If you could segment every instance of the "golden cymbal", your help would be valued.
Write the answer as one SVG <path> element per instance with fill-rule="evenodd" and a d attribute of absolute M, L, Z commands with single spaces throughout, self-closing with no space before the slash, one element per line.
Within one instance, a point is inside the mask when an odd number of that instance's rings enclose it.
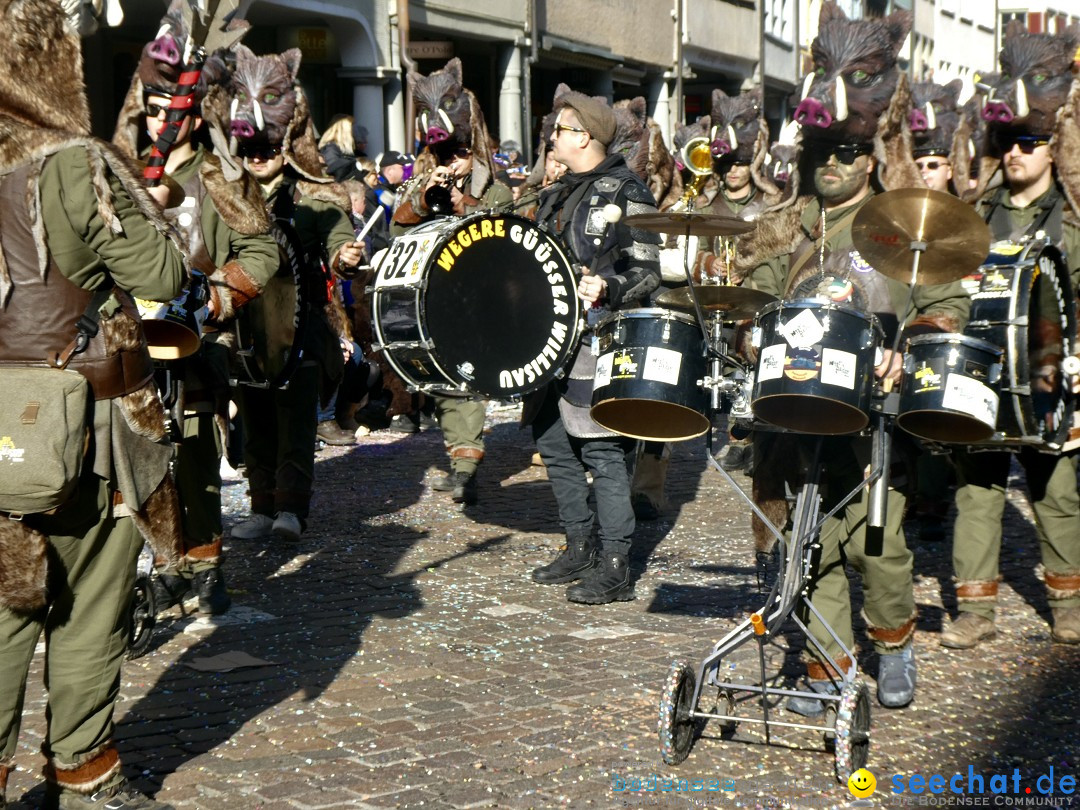
<path fill-rule="evenodd" d="M 911 283 L 913 258 L 912 242 L 926 244 L 920 255 L 917 282 L 924 284 L 937 284 L 959 280 L 977 269 L 989 254 L 990 230 L 973 208 L 952 195 L 924 188 L 906 188 L 888 191 L 874 197 L 857 214 L 852 225 L 852 240 L 861 257 L 880 273 L 905 283 Z"/>
<path fill-rule="evenodd" d="M 723 313 L 725 319 L 735 320 L 753 317 L 761 308 L 777 299 L 772 295 L 751 288 L 725 285 L 694 285 L 694 291 L 703 310 L 713 311 Z M 656 297 L 656 303 L 669 308 L 694 312 L 694 307 L 689 286 L 666 291 Z"/>
<path fill-rule="evenodd" d="M 696 212 L 668 212 L 637 214 L 625 217 L 624 222 L 633 227 L 652 232 L 668 234 L 688 234 L 698 236 L 733 236 L 749 232 L 756 227 L 756 223 L 736 217 Z"/>

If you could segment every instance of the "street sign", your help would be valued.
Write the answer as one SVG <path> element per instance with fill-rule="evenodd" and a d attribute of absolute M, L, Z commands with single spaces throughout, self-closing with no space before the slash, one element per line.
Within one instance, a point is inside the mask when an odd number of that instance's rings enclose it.
<path fill-rule="evenodd" d="M 408 44 L 407 49 L 408 56 L 413 59 L 449 59 L 453 57 L 454 53 L 454 44 L 450 41 L 413 41 Z"/>

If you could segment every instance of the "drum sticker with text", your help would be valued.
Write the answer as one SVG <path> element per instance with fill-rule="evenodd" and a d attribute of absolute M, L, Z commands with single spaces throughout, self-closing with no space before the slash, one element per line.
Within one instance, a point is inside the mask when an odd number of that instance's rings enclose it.
<path fill-rule="evenodd" d="M 821 357 L 818 351 L 814 349 L 800 349 L 792 348 L 787 353 L 785 358 L 784 375 L 795 381 L 806 381 L 816 378 L 821 370 Z"/>
<path fill-rule="evenodd" d="M 919 394 L 936 392 L 940 390 L 942 385 L 942 372 L 927 361 L 923 361 L 913 374 L 914 380 L 914 387 L 913 394 Z"/>
<path fill-rule="evenodd" d="M 856 355 L 849 352 L 828 348 L 822 348 L 821 379 L 822 383 L 843 387 L 854 391 L 856 379 Z"/>
<path fill-rule="evenodd" d="M 942 403 L 943 408 L 967 413 L 985 424 L 993 427 L 996 423 L 999 397 L 987 386 L 974 379 L 953 373 L 947 375 Z"/>
<path fill-rule="evenodd" d="M 598 358 L 594 378 L 594 389 L 602 388 L 610 384 L 612 375 L 614 352 L 610 352 L 602 355 Z"/>
<path fill-rule="evenodd" d="M 757 377 L 757 382 L 763 382 L 781 378 L 783 374 L 785 357 L 787 352 L 787 345 L 781 343 L 761 349 Z"/>
<path fill-rule="evenodd" d="M 630 348 L 614 352 L 613 362 L 613 367 L 611 373 L 612 379 L 636 379 L 638 376 L 639 366 L 639 362 Z"/>
<path fill-rule="evenodd" d="M 656 347 L 648 347 L 641 379 L 661 382 L 671 385 L 677 385 L 680 374 L 682 359 L 681 353 L 673 350 Z"/>
<path fill-rule="evenodd" d="M 825 334 L 824 328 L 811 309 L 806 309 L 786 323 L 778 327 L 777 332 L 784 337 L 788 344 L 795 349 L 807 349 L 820 342 Z"/>

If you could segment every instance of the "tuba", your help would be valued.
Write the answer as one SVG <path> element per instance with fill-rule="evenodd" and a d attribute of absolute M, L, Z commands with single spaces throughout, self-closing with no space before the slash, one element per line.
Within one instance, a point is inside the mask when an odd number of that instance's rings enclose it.
<path fill-rule="evenodd" d="M 693 175 L 680 201 L 681 207 L 687 210 L 693 210 L 693 203 L 713 170 L 713 158 L 708 138 L 704 136 L 698 136 L 688 141 L 681 149 L 679 155 L 681 162 Z"/>

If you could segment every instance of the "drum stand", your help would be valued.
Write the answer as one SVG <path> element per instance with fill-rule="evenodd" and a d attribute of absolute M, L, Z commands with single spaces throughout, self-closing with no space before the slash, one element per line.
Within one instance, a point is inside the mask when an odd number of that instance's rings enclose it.
<path fill-rule="evenodd" d="M 719 471 L 776 538 L 780 567 L 763 605 L 718 642 L 695 669 L 683 661 L 672 662 L 661 694 L 658 732 L 662 759 L 671 766 L 686 759 L 698 729 L 709 720 L 721 720 L 723 736 L 730 736 L 741 721 L 763 725 L 766 743 L 771 745 L 773 728 L 790 728 L 825 732 L 826 742 L 832 744 L 836 777 L 842 782 L 866 764 L 870 739 L 870 700 L 868 687 L 859 679 L 855 656 L 807 597 L 815 553 L 820 552 L 819 534 L 825 522 L 871 486 L 868 546 L 884 525 L 884 507 L 887 490 L 892 419 L 898 395 L 889 393 L 873 410 L 872 461 L 869 477 L 841 499 L 831 511 L 822 516 L 819 483 L 823 437 L 816 438 L 807 482 L 799 490 L 793 510 L 790 540 L 769 519 L 713 456 L 711 430 L 707 440 L 709 464 Z M 822 693 L 770 686 L 766 650 L 791 619 L 816 655 L 838 677 L 831 680 L 836 693 Z M 717 412 L 722 397 L 730 398 L 732 414 L 749 414 L 749 396 L 742 382 L 722 377 L 722 363 L 726 361 L 741 370 L 742 364 L 729 354 L 721 329 L 722 315 L 719 311 L 707 324 L 695 294 L 693 298 L 700 325 L 708 341 L 709 375 L 701 384 L 711 392 L 712 410 Z M 779 702 L 788 696 L 819 700 L 826 706 L 820 725 L 775 719 Z M 756 643 L 757 682 L 737 683 L 726 678 L 726 662 L 740 647 Z M 813 615 L 852 664 L 844 671 L 798 615 L 804 611 Z M 762 717 L 737 716 L 738 704 L 752 701 L 756 695 Z M 712 711 L 699 707 L 705 686 L 717 689 Z M 690 281 L 689 261 L 684 254 L 684 268 Z M 726 711 L 716 710 L 722 699 Z"/>

